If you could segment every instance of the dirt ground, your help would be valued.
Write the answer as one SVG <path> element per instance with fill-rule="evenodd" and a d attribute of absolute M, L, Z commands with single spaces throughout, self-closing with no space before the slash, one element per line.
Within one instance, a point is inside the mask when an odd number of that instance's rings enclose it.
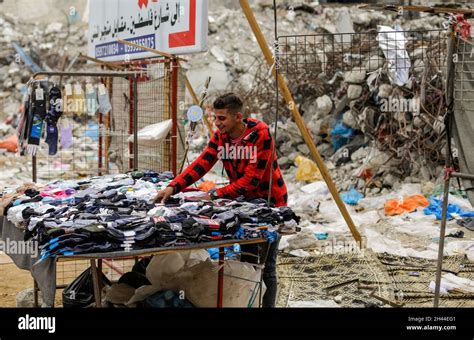
<path fill-rule="evenodd" d="M 34 288 L 33 280 L 29 271 L 19 269 L 11 260 L 8 256 L 0 251 L 0 308 L 11 307 L 16 307 L 16 294 L 28 288 Z M 73 281 L 79 274 L 89 267 L 89 261 L 77 261 L 59 262 L 57 265 L 57 276 L 56 285 L 66 285 Z M 130 271 L 134 263 L 134 260 L 118 260 L 109 262 L 104 265 L 103 271 L 109 279 L 115 281 L 124 273 Z M 55 307 L 62 307 L 62 289 L 57 289 L 55 303 Z M 118 271 L 111 270 L 111 267 L 115 267 Z"/>
<path fill-rule="evenodd" d="M 16 265 L 12 263 L 9 257 L 4 254 L 0 254 L 0 307 L 16 307 L 16 294 L 21 291 L 25 289 L 33 287 L 33 280 L 29 271 L 19 269 Z"/>

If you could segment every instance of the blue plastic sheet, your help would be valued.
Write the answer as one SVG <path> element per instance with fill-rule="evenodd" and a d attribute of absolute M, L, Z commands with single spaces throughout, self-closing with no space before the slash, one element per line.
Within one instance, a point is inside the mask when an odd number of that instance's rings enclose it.
<path fill-rule="evenodd" d="M 441 220 L 442 216 L 442 205 L 443 201 L 433 196 L 429 198 L 430 205 L 423 210 L 426 215 L 430 215 L 434 214 L 437 220 Z M 468 211 L 461 209 L 458 205 L 454 204 L 448 204 L 447 215 L 448 219 L 454 218 L 452 216 L 453 213 L 458 215 L 462 217 L 474 217 L 474 211 Z"/>
<path fill-rule="evenodd" d="M 347 126 L 342 122 L 341 121 L 336 124 L 331 132 L 331 140 L 333 148 L 335 151 L 347 144 L 348 144 L 351 138 L 354 134 L 354 130 L 351 128 Z"/>
<path fill-rule="evenodd" d="M 351 186 L 349 191 L 341 194 L 341 197 L 342 199 L 346 204 L 355 205 L 359 202 L 358 201 L 364 197 L 363 194 L 359 193 L 355 188 Z"/>

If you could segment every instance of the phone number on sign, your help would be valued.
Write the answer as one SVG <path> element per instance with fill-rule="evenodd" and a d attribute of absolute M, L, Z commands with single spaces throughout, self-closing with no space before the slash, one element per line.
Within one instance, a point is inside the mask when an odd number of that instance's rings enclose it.
<path fill-rule="evenodd" d="M 150 37 L 136 38 L 138 39 L 128 40 L 131 42 L 135 44 L 154 49 L 155 47 L 155 37 L 153 36 L 148 36 Z M 144 51 L 141 48 L 127 45 L 125 45 L 124 48 L 125 53 L 131 53 L 140 52 Z"/>

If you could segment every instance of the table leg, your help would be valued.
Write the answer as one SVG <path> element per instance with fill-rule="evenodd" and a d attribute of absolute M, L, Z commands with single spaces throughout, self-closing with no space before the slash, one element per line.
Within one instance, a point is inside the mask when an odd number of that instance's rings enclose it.
<path fill-rule="evenodd" d="M 91 268 L 93 280 L 94 298 L 95 296 L 96 307 L 100 308 L 101 306 L 100 286 L 99 279 L 99 275 L 95 260 L 91 258 L 90 263 L 91 261 Z"/>
<path fill-rule="evenodd" d="M 224 248 L 219 248 L 219 266 L 220 268 L 218 272 L 218 282 L 217 303 L 217 307 L 222 309 L 223 305 L 223 300 L 224 280 L 224 261 L 225 259 L 224 254 L 225 256 Z"/>
<path fill-rule="evenodd" d="M 40 307 L 37 305 L 39 304 L 38 301 L 38 289 L 39 291 L 38 287 L 37 282 L 34 278 L 34 307 L 36 308 Z"/>

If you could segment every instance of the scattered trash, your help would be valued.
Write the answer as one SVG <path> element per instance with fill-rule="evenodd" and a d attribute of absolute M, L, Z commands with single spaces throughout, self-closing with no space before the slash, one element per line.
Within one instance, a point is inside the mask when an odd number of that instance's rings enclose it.
<path fill-rule="evenodd" d="M 384 211 L 387 216 L 400 215 L 407 212 L 412 212 L 421 207 L 428 207 L 430 203 L 423 195 L 420 194 L 416 195 L 410 196 L 402 200 L 398 200 L 394 199 L 388 200 L 385 204 Z"/>
<path fill-rule="evenodd" d="M 317 232 L 319 233 L 315 233 L 316 238 L 319 240 L 326 240 L 328 237 L 328 233 L 326 232 Z"/>
<path fill-rule="evenodd" d="M 358 204 L 359 200 L 363 198 L 365 196 L 359 192 L 353 187 L 351 186 L 350 190 L 347 192 L 343 193 L 340 195 L 343 201 L 347 204 L 354 205 Z"/>
<path fill-rule="evenodd" d="M 354 134 L 354 130 L 351 128 L 347 126 L 342 122 L 338 122 L 334 127 L 332 131 L 331 130 L 332 144 L 334 150 L 337 150 L 348 143 L 350 139 Z"/>
<path fill-rule="evenodd" d="M 442 207 L 443 201 L 435 197 L 431 197 L 429 200 L 429 206 L 423 210 L 426 215 L 435 215 L 437 220 L 441 220 L 442 216 Z M 447 218 L 449 219 L 453 218 L 453 214 L 456 214 L 462 217 L 474 217 L 474 211 L 466 211 L 462 209 L 456 204 L 448 204 L 447 214 Z"/>
<path fill-rule="evenodd" d="M 0 140 L 0 149 L 4 149 L 8 151 L 9 152 L 16 153 L 18 149 L 18 138 L 16 135 L 12 135 L 6 138 L 7 139 Z"/>
<path fill-rule="evenodd" d="M 309 182 L 320 181 L 322 180 L 322 176 L 316 164 L 311 160 L 305 157 L 298 155 L 295 159 L 295 163 L 298 167 L 296 174 L 296 180 L 301 181 L 305 181 Z"/>

